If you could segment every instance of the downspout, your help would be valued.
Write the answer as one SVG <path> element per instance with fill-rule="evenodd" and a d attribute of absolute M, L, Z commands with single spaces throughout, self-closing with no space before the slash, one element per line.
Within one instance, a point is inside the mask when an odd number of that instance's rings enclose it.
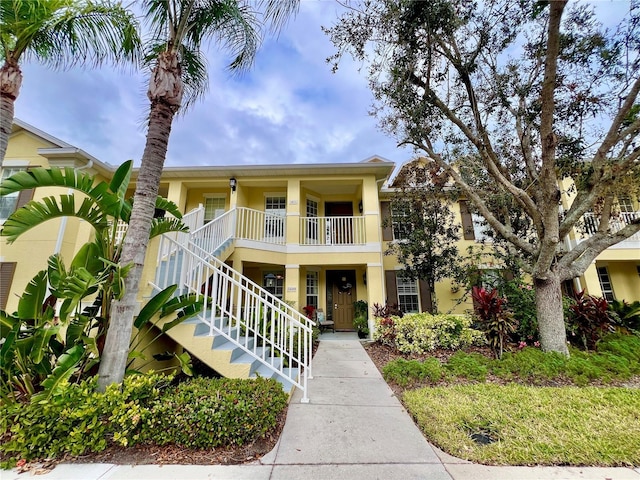
<path fill-rule="evenodd" d="M 62 217 L 58 235 L 55 247 L 53 253 L 56 254 L 60 253 L 63 240 L 67 224 L 68 218 L 67 216 Z M 83 166 L 74 168 L 74 172 L 78 173 L 78 171 L 90 168 L 93 166 L 93 160 L 89 160 L 87 164 Z M 70 188 L 67 193 L 70 195 L 73 193 L 73 189 Z"/>

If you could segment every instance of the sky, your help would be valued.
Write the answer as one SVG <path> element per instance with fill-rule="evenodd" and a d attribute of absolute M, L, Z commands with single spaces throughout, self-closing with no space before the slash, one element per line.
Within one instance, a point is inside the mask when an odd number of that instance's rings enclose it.
<path fill-rule="evenodd" d="M 335 75 L 325 60 L 336 51 L 320 27 L 333 25 L 344 8 L 334 0 L 301 0 L 299 13 L 278 36 L 265 39 L 251 70 L 241 76 L 233 75 L 225 68 L 229 61 L 213 44 L 207 50 L 209 73 L 209 90 L 203 99 L 174 120 L 165 166 L 319 163 L 359 162 L 375 155 L 399 163 L 410 159 L 414 153 L 408 148 L 398 148 L 394 139 L 381 132 L 374 117 L 369 115 L 373 100 L 367 81 L 365 68 L 345 57 Z M 117 166 L 129 158 L 139 165 L 145 142 L 145 120 L 149 106 L 146 91 L 146 72 L 119 71 L 109 66 L 91 70 L 75 69 L 59 73 L 36 64 L 23 63 L 24 82 L 14 108 L 16 117 L 64 141 L 82 149 L 105 163 Z M 601 0 L 594 2 L 604 18 L 629 8 L 627 0 Z"/>
<path fill-rule="evenodd" d="M 334 0 L 301 0 L 300 11 L 277 37 L 267 38 L 258 53 L 253 68 L 240 76 L 230 74 L 226 67 L 229 61 L 214 45 L 207 49 L 210 83 L 206 97 L 174 120 L 165 166 L 358 162 L 376 154 L 394 161 L 404 161 L 412 155 L 410 149 L 398 150 L 394 140 L 378 130 L 376 119 L 368 115 L 373 100 L 364 73 L 358 73 L 358 65 L 346 60 L 335 75 L 324 59 L 336 51 L 320 27 L 334 24 L 342 7 Z M 91 70 L 75 69 L 59 73 L 36 64 L 24 63 L 24 81 L 14 109 L 16 117 L 64 141 L 82 149 L 105 163 L 117 165 L 130 158 L 139 166 L 145 143 L 145 120 L 149 106 L 146 91 L 147 78 L 144 72 L 120 72 L 109 66 Z"/>

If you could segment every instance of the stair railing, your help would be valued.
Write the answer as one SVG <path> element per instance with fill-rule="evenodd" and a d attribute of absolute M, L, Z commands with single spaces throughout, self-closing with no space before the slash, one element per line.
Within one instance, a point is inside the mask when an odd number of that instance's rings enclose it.
<path fill-rule="evenodd" d="M 303 392 L 302 403 L 308 403 L 307 380 L 312 377 L 311 358 L 313 322 L 257 284 L 214 257 L 197 254 L 203 251 L 191 241 L 186 247 L 166 236 L 161 236 L 161 251 L 172 251 L 177 252 L 171 267 L 168 261 L 165 269 L 157 268 L 162 275 L 157 275 L 155 287 L 161 289 L 176 283 L 180 285 L 182 293 L 192 293 L 207 299 L 199 319 L 208 325 L 211 335 L 221 335 L 247 353 L 268 369 L 289 381 Z M 167 241 L 171 246 L 163 246 Z"/>
<path fill-rule="evenodd" d="M 190 241 L 194 244 L 202 251 L 215 256 L 216 251 L 228 242 L 235 238 L 235 233 L 237 213 L 236 208 L 226 212 L 218 217 L 196 229 L 190 230 Z"/>

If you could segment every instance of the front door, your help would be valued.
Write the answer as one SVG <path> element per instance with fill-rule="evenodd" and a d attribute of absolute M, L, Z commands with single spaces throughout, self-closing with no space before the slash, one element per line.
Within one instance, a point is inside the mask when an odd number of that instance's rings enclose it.
<path fill-rule="evenodd" d="M 333 318 L 336 330 L 354 330 L 353 323 L 354 312 L 353 303 L 356 299 L 355 276 L 355 271 L 337 271 L 332 273 L 333 284 L 332 288 L 333 308 Z"/>
<path fill-rule="evenodd" d="M 353 241 L 353 206 L 351 202 L 325 202 L 325 215 L 328 217 L 326 227 L 326 244 L 335 245 L 340 245 L 351 244 Z"/>

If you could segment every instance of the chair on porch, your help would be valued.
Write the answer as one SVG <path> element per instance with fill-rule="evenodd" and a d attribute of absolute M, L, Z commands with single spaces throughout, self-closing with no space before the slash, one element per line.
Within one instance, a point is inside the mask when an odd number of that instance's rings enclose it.
<path fill-rule="evenodd" d="M 335 333 L 335 326 L 333 320 L 327 320 L 323 309 L 320 308 L 315 311 L 315 319 L 316 323 L 319 328 L 321 333 L 325 329 L 330 328 Z"/>

